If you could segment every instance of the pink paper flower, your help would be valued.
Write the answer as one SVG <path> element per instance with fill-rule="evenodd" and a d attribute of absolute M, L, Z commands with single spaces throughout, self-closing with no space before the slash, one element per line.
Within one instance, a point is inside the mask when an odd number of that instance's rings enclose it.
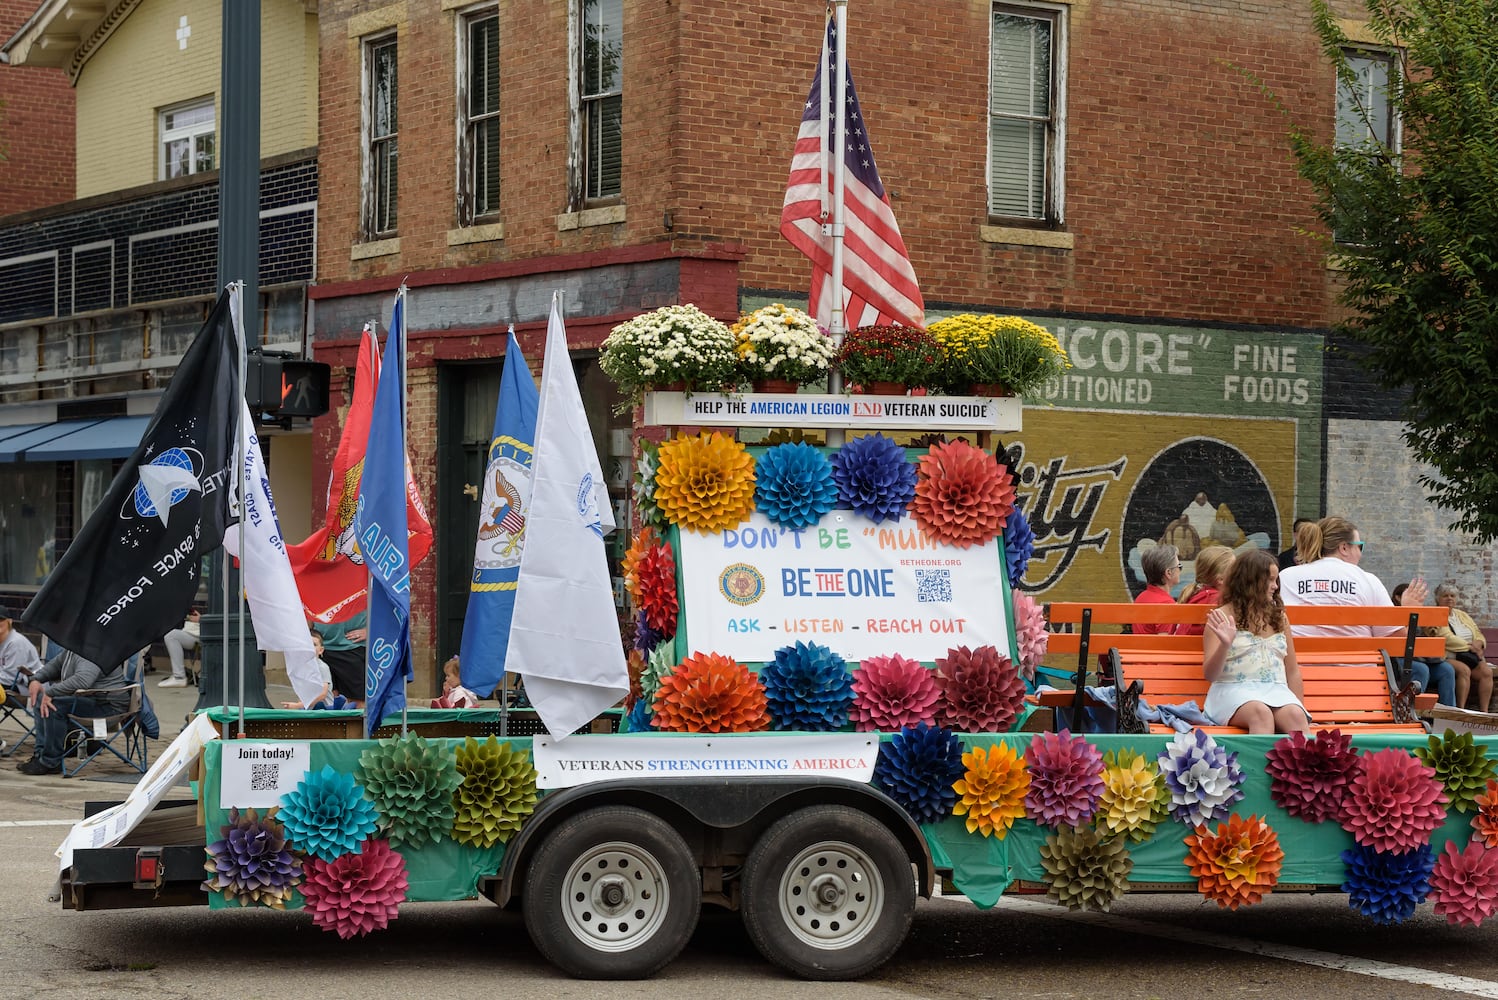
<path fill-rule="evenodd" d="M 1308 740 L 1303 733 L 1296 732 L 1277 742 L 1265 755 L 1265 771 L 1271 780 L 1270 792 L 1273 800 L 1290 814 L 1312 824 L 1337 818 L 1351 779 L 1358 769 L 1359 755 L 1351 746 L 1351 736 L 1334 729 L 1322 732 Z"/>
<path fill-rule="evenodd" d="M 401 855 L 391 850 L 387 840 L 365 840 L 360 852 L 344 854 L 329 862 L 310 856 L 304 864 L 305 879 L 300 888 L 315 925 L 335 932 L 344 939 L 385 928 L 397 915 L 398 904 L 405 899 L 408 886 L 405 862 Z"/>
<path fill-rule="evenodd" d="M 919 662 L 895 654 L 865 658 L 853 676 L 854 702 L 850 715 L 857 731 L 895 731 L 924 722 L 934 726 L 940 692 L 932 673 Z"/>
<path fill-rule="evenodd" d="M 1081 736 L 1072 737 L 1067 729 L 1059 733 L 1040 733 L 1032 740 L 1025 755 L 1031 778 L 1030 788 L 1026 799 L 1027 815 L 1038 823 L 1053 828 L 1080 826 L 1091 822 L 1104 787 L 1102 776 L 1104 766 L 1100 751 Z"/>
<path fill-rule="evenodd" d="M 1015 631 L 1018 648 L 1020 673 L 1027 682 L 1034 682 L 1036 666 L 1046 654 L 1048 643 L 1048 634 L 1043 608 L 1029 595 L 1014 591 L 1013 602 Z"/>
<path fill-rule="evenodd" d="M 1359 767 L 1353 776 L 1342 804 L 1340 822 L 1359 844 L 1383 851 L 1403 852 L 1427 842 L 1432 832 L 1444 822 L 1447 798 L 1433 768 L 1403 750 L 1391 747 L 1361 756 Z"/>
<path fill-rule="evenodd" d="M 1454 842 L 1448 841 L 1430 877 L 1435 914 L 1445 915 L 1449 923 L 1478 926 L 1498 908 L 1498 850 L 1490 849 L 1475 839 L 1463 850 L 1458 850 Z"/>
<path fill-rule="evenodd" d="M 965 646 L 948 650 L 947 656 L 936 660 L 936 682 L 943 696 L 940 714 L 942 726 L 966 732 L 1002 732 L 1009 728 L 1023 703 L 1025 688 L 1012 662 L 989 644 L 970 650 Z"/>

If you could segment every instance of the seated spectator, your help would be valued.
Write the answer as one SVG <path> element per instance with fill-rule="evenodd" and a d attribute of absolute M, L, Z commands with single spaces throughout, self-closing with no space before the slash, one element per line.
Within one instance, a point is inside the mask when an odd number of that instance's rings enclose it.
<path fill-rule="evenodd" d="M 1210 718 L 1247 729 L 1252 734 L 1303 732 L 1309 728 L 1310 719 L 1302 701 L 1303 685 L 1290 636 L 1288 619 L 1278 592 L 1278 566 L 1274 555 L 1256 548 L 1236 560 L 1224 584 L 1222 605 L 1209 613 L 1204 639 L 1204 675 L 1211 685 L 1202 709 Z"/>
<path fill-rule="evenodd" d="M 331 702 L 334 695 L 330 668 L 323 658 L 324 648 L 322 638 L 314 628 L 310 630 L 313 649 L 317 657 L 313 664 L 323 685 L 320 691 L 308 704 L 298 700 L 284 701 L 282 707 L 288 709 L 313 709 L 320 703 Z"/>
<path fill-rule="evenodd" d="M 1475 710 L 1489 712 L 1494 680 L 1492 665 L 1484 659 L 1485 639 L 1480 628 L 1468 613 L 1460 608 L 1461 594 L 1457 586 L 1443 583 L 1435 591 L 1435 603 L 1450 609 L 1449 623 L 1439 633 L 1445 638 L 1447 657 L 1467 669 L 1468 677 L 1465 683 L 1462 674 L 1458 672 L 1455 695 L 1457 707 L 1467 708 L 1469 690 L 1475 694 Z"/>
<path fill-rule="evenodd" d="M 1235 559 L 1234 551 L 1224 545 L 1213 545 L 1199 551 L 1194 564 L 1195 582 L 1182 593 L 1179 603 L 1192 605 L 1201 604 L 1215 608 L 1220 602 L 1220 588 Z M 1174 627 L 1174 635 L 1203 635 L 1204 626 L 1182 624 Z"/>
<path fill-rule="evenodd" d="M 1182 566 L 1179 560 L 1179 550 L 1174 544 L 1159 544 L 1143 553 L 1141 560 L 1141 567 L 1145 575 L 1147 586 L 1135 599 L 1135 604 L 1176 604 L 1168 588 L 1179 583 Z M 1139 634 L 1168 634 L 1173 626 L 1169 624 L 1139 624 L 1134 626 L 1134 631 Z"/>
<path fill-rule="evenodd" d="M 24 695 L 31 675 L 41 668 L 40 658 L 34 644 L 14 626 L 20 623 L 22 617 L 10 608 L 0 606 L 0 689 Z"/>
<path fill-rule="evenodd" d="M 1309 519 L 1303 518 L 1295 518 L 1292 524 L 1291 544 L 1287 549 L 1278 553 L 1277 560 L 1278 567 L 1282 572 L 1298 564 L 1297 548 L 1294 540 L 1303 525 L 1315 523 Z"/>
<path fill-rule="evenodd" d="M 321 637 L 324 648 L 322 656 L 330 669 L 335 690 L 353 701 L 363 702 L 365 698 L 367 619 L 367 613 L 362 611 L 345 621 L 332 623 L 316 623 L 312 627 Z"/>
<path fill-rule="evenodd" d="M 28 687 L 28 706 L 38 721 L 36 751 L 32 758 L 18 765 L 18 771 L 28 775 L 58 774 L 62 769 L 69 715 L 94 716 L 114 714 L 126 710 L 130 703 L 125 664 L 121 663 L 106 671 L 94 663 L 64 649 L 35 673 Z M 110 692 L 102 695 L 77 695 L 82 689 Z"/>
<path fill-rule="evenodd" d="M 445 662 L 443 669 L 444 673 L 443 694 L 438 698 L 431 701 L 430 708 L 479 708 L 478 696 L 461 684 L 459 659 L 456 655 Z"/>
<path fill-rule="evenodd" d="M 1303 524 L 1297 535 L 1298 564 L 1282 572 L 1279 580 L 1284 605 L 1345 606 L 1391 606 L 1393 602 L 1381 580 L 1360 568 L 1364 542 L 1356 526 L 1341 517 L 1327 517 L 1320 521 Z M 1383 636 L 1401 632 L 1400 626 L 1322 625 L 1298 625 L 1293 630 L 1294 636 Z M 1422 605 L 1427 595 L 1426 583 L 1417 576 L 1409 584 L 1405 595 L 1410 606 Z"/>
<path fill-rule="evenodd" d="M 1470 672 L 1467 667 L 1439 657 L 1415 658 L 1411 667 L 1411 679 L 1425 692 L 1435 691 L 1438 696 L 1438 703 L 1455 707 L 1457 703 L 1458 678 L 1464 678 L 1459 684 L 1464 691 L 1469 682 Z M 1397 606 L 1403 606 L 1403 598 L 1409 585 L 1401 582 L 1391 593 L 1392 602 Z M 1432 628 L 1421 628 L 1421 635 L 1436 635 L 1440 631 Z"/>
<path fill-rule="evenodd" d="M 190 611 L 181 628 L 172 630 L 166 633 L 162 640 L 170 659 L 172 671 L 170 676 L 159 682 L 158 687 L 185 687 L 188 682 L 185 670 L 185 653 L 199 646 L 200 636 L 200 612 L 194 607 Z"/>

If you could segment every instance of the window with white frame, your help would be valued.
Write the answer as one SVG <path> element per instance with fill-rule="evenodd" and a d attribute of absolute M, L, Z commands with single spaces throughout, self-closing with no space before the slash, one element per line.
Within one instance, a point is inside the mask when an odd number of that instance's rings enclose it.
<path fill-rule="evenodd" d="M 365 234 L 370 240 L 392 235 L 398 224 L 398 113 L 397 41 L 394 35 L 368 40 L 364 46 L 365 68 Z"/>
<path fill-rule="evenodd" d="M 1062 104 L 1064 9 L 1045 7 L 994 5 L 992 15 L 989 110 L 989 214 L 992 218 L 1040 224 L 1061 223 L 1061 171 L 1063 143 Z"/>
<path fill-rule="evenodd" d="M 459 121 L 457 212 L 460 225 L 471 225 L 477 219 L 495 216 L 499 211 L 500 176 L 499 61 L 499 19 L 496 7 L 488 7 L 469 12 L 459 19 L 458 113 Z"/>
<path fill-rule="evenodd" d="M 158 114 L 159 151 L 159 179 L 170 179 L 216 169 L 215 109 L 213 96 L 209 96 L 161 110 Z"/>
<path fill-rule="evenodd" d="M 622 0 L 581 0 L 581 55 L 579 96 L 582 125 L 582 167 L 584 200 L 612 199 L 621 196 L 622 131 Z"/>
<path fill-rule="evenodd" d="M 1343 49 L 1343 55 L 1350 77 L 1339 74 L 1336 98 L 1335 142 L 1339 150 L 1356 152 L 1373 159 L 1396 157 L 1399 152 L 1399 123 L 1394 99 L 1394 88 L 1398 86 L 1398 61 L 1395 53 L 1383 50 Z M 1357 244 L 1368 242 L 1367 235 L 1359 232 L 1353 220 L 1357 212 L 1345 213 L 1345 204 L 1339 196 L 1339 211 L 1333 225 L 1334 238 L 1338 243 Z M 1357 185 L 1353 182 L 1338 194 L 1350 198 L 1357 198 Z"/>

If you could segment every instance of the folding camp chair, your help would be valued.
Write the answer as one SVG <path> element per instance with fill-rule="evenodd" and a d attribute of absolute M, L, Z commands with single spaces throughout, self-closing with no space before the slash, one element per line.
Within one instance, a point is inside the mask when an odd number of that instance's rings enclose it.
<path fill-rule="evenodd" d="M 22 734 L 19 739 L 6 742 L 0 749 L 0 757 L 8 757 L 16 753 L 30 740 L 35 746 L 35 721 L 26 706 L 26 701 L 20 694 L 13 690 L 0 689 L 0 726 L 10 723 L 20 727 Z"/>
<path fill-rule="evenodd" d="M 64 744 L 63 771 L 65 776 L 74 776 L 99 755 L 107 752 L 142 774 L 148 769 L 149 748 L 146 734 L 141 724 L 143 686 L 133 670 L 129 674 L 134 680 L 125 690 L 129 692 L 129 707 L 100 716 L 67 715 L 69 725 Z M 81 690 L 75 693 L 81 696 L 96 698 L 118 695 L 121 689 L 107 690 Z"/>

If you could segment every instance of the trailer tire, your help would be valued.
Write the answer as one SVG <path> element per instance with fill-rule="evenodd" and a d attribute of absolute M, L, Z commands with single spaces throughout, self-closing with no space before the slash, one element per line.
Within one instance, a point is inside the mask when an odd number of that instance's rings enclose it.
<path fill-rule="evenodd" d="M 847 806 L 812 806 L 793 813 L 770 827 L 753 847 L 745 864 L 742 883 L 742 916 L 748 935 L 764 958 L 797 975 L 813 980 L 844 980 L 862 977 L 889 959 L 903 943 L 909 931 L 915 908 L 915 882 L 910 860 L 895 835 L 875 818 Z"/>
<path fill-rule="evenodd" d="M 621 980 L 645 978 L 657 972 L 679 954 L 695 930 L 701 906 L 700 870 L 684 838 L 663 819 L 639 809 L 608 805 L 585 811 L 566 820 L 545 836 L 529 863 L 521 898 L 526 926 L 535 947 L 554 965 L 576 978 Z"/>

